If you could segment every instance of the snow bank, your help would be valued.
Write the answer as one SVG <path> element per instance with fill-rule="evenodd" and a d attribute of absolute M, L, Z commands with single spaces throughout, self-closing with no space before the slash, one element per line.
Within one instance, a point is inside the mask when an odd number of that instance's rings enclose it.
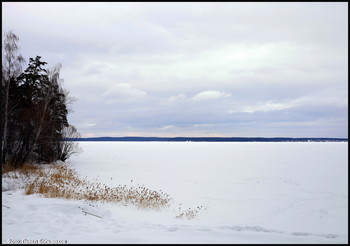
<path fill-rule="evenodd" d="M 71 165 L 79 172 L 80 176 L 112 186 L 123 184 L 130 186 L 140 184 L 154 190 L 162 190 L 173 198 L 172 206 L 161 211 L 143 210 L 129 205 L 109 203 L 102 203 L 43 198 L 37 195 L 24 196 L 21 187 L 10 191 L 11 185 L 4 189 L 2 195 L 3 229 L 2 242 L 6 243 L 12 240 L 65 240 L 69 243 L 328 243 L 348 243 L 348 183 L 347 143 L 223 143 L 115 142 L 82 142 L 83 153 L 71 159 Z M 204 207 L 193 220 L 175 219 L 181 211 L 198 206 Z"/>

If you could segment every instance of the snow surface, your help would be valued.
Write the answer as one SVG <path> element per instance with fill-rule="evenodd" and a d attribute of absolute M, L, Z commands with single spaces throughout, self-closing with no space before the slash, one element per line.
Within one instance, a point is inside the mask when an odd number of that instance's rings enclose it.
<path fill-rule="evenodd" d="M 131 205 L 46 198 L 36 195 L 25 196 L 23 188 L 9 180 L 3 178 L 2 207 L 2 243 L 35 242 L 48 243 L 52 242 L 83 243 L 257 243 L 320 243 L 331 244 L 348 243 L 348 142 L 299 142 L 265 143 L 248 142 L 244 143 L 231 142 L 219 143 L 195 142 L 80 142 L 84 152 L 71 158 L 70 165 L 77 170 L 81 177 L 111 186 L 124 185 L 130 186 L 143 185 L 152 190 L 162 190 L 173 198 L 171 206 L 160 211 L 138 209 Z M 193 220 L 174 218 L 183 210 L 190 208 L 195 209 L 199 206 L 204 206 Z"/>

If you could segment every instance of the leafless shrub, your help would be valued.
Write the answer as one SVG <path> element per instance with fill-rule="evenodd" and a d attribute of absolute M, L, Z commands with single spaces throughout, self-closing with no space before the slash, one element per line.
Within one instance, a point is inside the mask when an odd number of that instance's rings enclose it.
<path fill-rule="evenodd" d="M 182 212 L 181 207 L 179 208 L 180 214 L 177 215 L 176 218 L 185 218 L 190 220 L 191 219 L 195 218 L 201 209 L 203 209 L 203 206 L 200 206 L 196 207 L 196 209 L 189 208 L 183 211 Z"/>
<path fill-rule="evenodd" d="M 79 147 L 77 140 L 82 136 L 80 134 L 74 126 L 70 125 L 68 127 L 64 127 L 62 131 L 62 138 L 60 142 L 58 143 L 60 144 L 59 149 L 59 160 L 63 161 L 63 162 L 67 160 L 71 155 L 76 154 L 82 151 Z"/>

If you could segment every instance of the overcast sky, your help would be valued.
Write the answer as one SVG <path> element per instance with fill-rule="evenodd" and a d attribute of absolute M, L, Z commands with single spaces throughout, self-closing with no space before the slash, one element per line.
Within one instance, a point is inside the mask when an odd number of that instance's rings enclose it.
<path fill-rule="evenodd" d="M 84 137 L 97 136 L 165 136 L 280 137 L 348 137 L 348 2 L 276 3 L 196 2 L 192 3 L 170 2 L 157 3 L 107 2 L 46 3 L 2 2 L 2 25 L 3 33 L 12 30 L 20 39 L 21 52 L 28 64 L 29 57 L 42 56 L 42 60 L 48 62 L 47 68 L 62 63 L 61 77 L 65 80 L 63 86 L 77 99 L 72 106 L 73 112 L 69 114 L 69 122 L 76 126 Z"/>

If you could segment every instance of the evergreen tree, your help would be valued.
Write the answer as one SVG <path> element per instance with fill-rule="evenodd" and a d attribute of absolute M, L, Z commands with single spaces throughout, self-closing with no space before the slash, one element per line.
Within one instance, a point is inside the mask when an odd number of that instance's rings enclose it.
<path fill-rule="evenodd" d="M 2 83 L 2 89 L 3 95 L 7 90 L 7 105 L 6 110 L 7 114 L 6 125 L 4 120 L 1 125 L 2 139 L 2 162 L 14 166 L 20 166 L 27 162 L 53 162 L 57 160 L 65 161 L 69 156 L 77 151 L 77 143 L 68 143 L 66 138 L 73 138 L 79 136 L 76 129 L 68 123 L 67 117 L 68 111 L 67 105 L 70 100 L 68 92 L 63 89 L 61 85 L 60 73 L 61 65 L 59 64 L 48 70 L 43 68 L 47 63 L 42 61 L 39 55 L 34 59 L 30 57 L 28 67 L 19 75 L 13 74 L 6 83 Z M 3 78 L 7 70 L 3 68 Z"/>

